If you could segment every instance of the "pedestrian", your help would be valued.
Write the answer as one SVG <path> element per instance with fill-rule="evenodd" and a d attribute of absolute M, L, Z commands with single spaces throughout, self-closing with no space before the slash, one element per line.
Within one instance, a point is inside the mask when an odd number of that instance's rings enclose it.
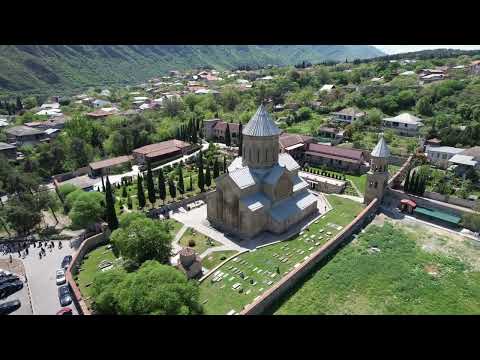
<path fill-rule="evenodd" d="M 12 255 L 10 253 L 9 258 L 9 262 L 12 263 L 13 261 Z"/>
<path fill-rule="evenodd" d="M 21 257 L 21 253 L 19 249 L 18 252 L 19 257 Z"/>
<path fill-rule="evenodd" d="M 27 256 L 28 254 L 29 256 L 29 253 L 28 246 L 25 251 Z"/>

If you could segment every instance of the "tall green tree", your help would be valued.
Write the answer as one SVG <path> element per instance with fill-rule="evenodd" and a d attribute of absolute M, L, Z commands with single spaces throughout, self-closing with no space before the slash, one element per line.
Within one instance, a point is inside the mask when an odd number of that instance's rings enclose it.
<path fill-rule="evenodd" d="M 147 161 L 147 189 L 148 197 L 149 201 L 153 207 L 156 201 L 156 197 L 154 183 L 153 178 L 150 161 Z"/>
<path fill-rule="evenodd" d="M 193 191 L 193 183 L 192 174 L 190 174 L 190 180 L 189 184 L 188 191 Z"/>
<path fill-rule="evenodd" d="M 164 175 L 162 168 L 160 168 L 159 171 L 158 181 L 159 191 L 159 196 L 161 200 L 165 203 L 166 195 L 166 187 Z"/>
<path fill-rule="evenodd" d="M 146 203 L 145 194 L 143 188 L 143 179 L 139 174 L 137 178 L 137 197 L 139 205 L 139 208 L 142 209 L 145 207 Z"/>
<path fill-rule="evenodd" d="M 210 187 L 212 182 L 210 168 L 210 160 L 207 161 L 207 162 L 205 178 L 205 183 L 207 187 Z"/>
<path fill-rule="evenodd" d="M 227 173 L 228 171 L 226 159 L 226 156 L 224 156 L 223 161 L 223 173 Z"/>
<path fill-rule="evenodd" d="M 204 193 L 205 181 L 203 167 L 203 155 L 201 150 L 200 149 L 199 154 L 197 161 L 198 175 L 197 184 L 202 193 L 203 191 Z"/>
<path fill-rule="evenodd" d="M 227 123 L 227 125 L 225 133 L 225 144 L 230 147 L 231 145 L 231 136 L 229 127 L 229 123 Z"/>
<path fill-rule="evenodd" d="M 173 179 L 169 178 L 168 182 L 169 192 L 170 196 L 174 199 L 176 198 L 176 187 L 174 182 Z"/>
<path fill-rule="evenodd" d="M 115 209 L 114 202 L 114 197 L 111 186 L 108 176 L 107 175 L 106 182 L 105 202 L 106 208 L 105 210 L 106 214 L 106 219 L 108 224 L 111 231 L 113 231 L 118 228 L 118 220 Z"/>
<path fill-rule="evenodd" d="M 181 194 L 183 195 L 185 192 L 184 182 L 182 166 L 179 162 L 177 169 L 178 173 L 178 179 L 177 186 L 180 193 Z"/>
<path fill-rule="evenodd" d="M 23 110 L 23 105 L 21 100 L 19 96 L 17 96 L 16 101 L 16 110 L 19 111 Z"/>
<path fill-rule="evenodd" d="M 218 176 L 219 178 L 220 173 L 218 161 L 218 159 L 219 158 L 215 157 L 213 167 L 213 177 L 215 180 Z"/>
<path fill-rule="evenodd" d="M 409 191 L 410 179 L 410 169 L 409 169 L 406 175 L 404 183 L 404 191 L 407 192 Z"/>

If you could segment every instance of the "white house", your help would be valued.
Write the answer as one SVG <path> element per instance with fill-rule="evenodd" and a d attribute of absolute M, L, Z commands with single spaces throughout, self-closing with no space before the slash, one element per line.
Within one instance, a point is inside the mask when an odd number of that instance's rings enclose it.
<path fill-rule="evenodd" d="M 427 146 L 426 150 L 427 156 L 428 161 L 432 164 L 440 168 L 446 169 L 450 165 L 449 160 L 455 155 L 460 153 L 464 151 L 465 149 L 446 146 Z"/>
<path fill-rule="evenodd" d="M 335 90 L 335 85 L 331 84 L 326 84 L 321 87 L 320 92 L 324 91 L 328 93 L 330 93 L 334 88 Z"/>
<path fill-rule="evenodd" d="M 333 112 L 331 113 L 332 117 L 332 121 L 345 122 L 350 123 L 356 120 L 358 120 L 365 116 L 365 112 L 356 109 L 352 107 L 348 108 L 346 108 L 338 112 Z"/>
<path fill-rule="evenodd" d="M 110 102 L 104 100 L 98 99 L 97 99 L 91 103 L 94 108 L 98 108 L 107 107 L 105 106 L 110 105 Z"/>
<path fill-rule="evenodd" d="M 403 113 L 395 117 L 390 117 L 382 119 L 382 123 L 383 127 L 387 129 L 391 129 L 403 136 L 414 136 L 418 135 L 419 128 L 423 126 L 421 119 L 408 113 Z"/>

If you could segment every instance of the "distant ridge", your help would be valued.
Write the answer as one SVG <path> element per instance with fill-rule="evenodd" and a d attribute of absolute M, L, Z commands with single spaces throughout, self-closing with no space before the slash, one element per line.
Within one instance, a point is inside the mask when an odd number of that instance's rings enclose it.
<path fill-rule="evenodd" d="M 291 65 L 306 61 L 316 63 L 329 60 L 340 61 L 371 58 L 386 55 L 373 46 L 349 45 L 212 45 L 0 45 L 0 93 L 49 94 L 56 92 L 70 93 L 79 89 L 91 86 L 114 85 L 138 83 L 171 70 L 185 70 L 202 67 L 214 67 L 220 69 L 228 69 L 240 66 L 287 65 Z"/>

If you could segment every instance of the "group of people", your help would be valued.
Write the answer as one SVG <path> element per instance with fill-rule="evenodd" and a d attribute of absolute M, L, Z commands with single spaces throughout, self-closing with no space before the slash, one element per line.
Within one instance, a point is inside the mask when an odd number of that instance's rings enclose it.
<path fill-rule="evenodd" d="M 47 255 L 47 248 L 51 253 L 55 247 L 55 241 L 23 241 L 25 242 L 5 243 L 0 245 L 0 249 L 3 255 L 9 254 L 10 263 L 13 259 L 12 254 L 17 253 L 19 258 L 25 259 L 24 258 L 29 255 L 29 250 L 31 246 L 40 249 L 39 254 L 39 258 L 41 259 Z M 63 245 L 61 240 L 57 242 L 58 249 L 62 249 Z"/>

